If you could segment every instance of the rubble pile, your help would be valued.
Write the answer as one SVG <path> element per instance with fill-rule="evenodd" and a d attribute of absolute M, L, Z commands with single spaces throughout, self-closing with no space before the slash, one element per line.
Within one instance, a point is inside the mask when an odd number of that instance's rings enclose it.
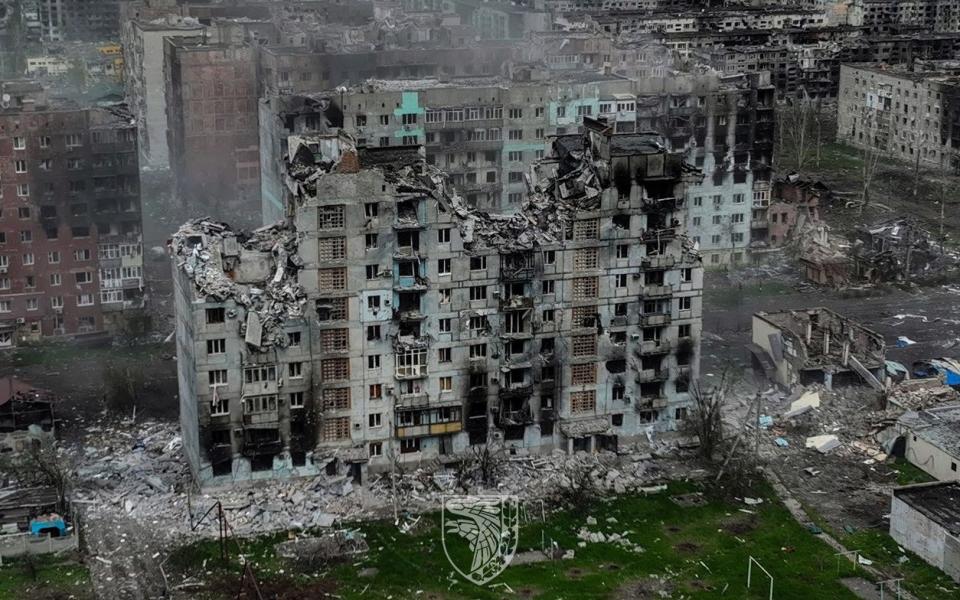
<path fill-rule="evenodd" d="M 887 402 L 890 407 L 908 411 L 915 411 L 946 403 L 955 402 L 958 397 L 957 391 L 946 385 L 938 377 L 929 379 L 923 379 L 907 380 L 892 388 L 887 395 Z"/>
<path fill-rule="evenodd" d="M 298 236 L 296 231 L 280 224 L 262 227 L 249 234 L 232 231 L 228 225 L 207 219 L 196 219 L 185 224 L 173 236 L 171 244 L 173 252 L 178 259 L 178 266 L 194 283 L 199 294 L 221 302 L 230 299 L 246 310 L 246 316 L 240 323 L 240 329 L 249 344 L 259 348 L 286 344 L 286 338 L 281 329 L 284 319 L 302 317 L 307 295 L 297 281 L 297 273 L 303 265 L 297 251 Z M 246 273 L 242 270 L 249 269 L 253 272 Z"/>
<path fill-rule="evenodd" d="M 646 552 L 643 547 L 629 540 L 628 536 L 634 532 L 627 530 L 620 532 L 614 532 L 592 531 L 588 528 L 598 526 L 597 520 L 592 517 L 587 517 L 586 526 L 581 527 L 577 533 L 577 538 L 582 541 L 578 542 L 580 548 L 586 547 L 588 543 L 606 543 L 616 545 L 626 550 L 639 553 Z M 614 517 L 608 517 L 606 521 L 609 528 L 614 528 L 618 520 Z"/>
<path fill-rule="evenodd" d="M 95 424 L 85 428 L 90 434 L 85 441 L 66 448 L 73 470 L 73 502 L 100 518 L 124 517 L 146 524 L 169 540 L 216 535 L 218 528 L 215 510 L 194 531 L 193 527 L 218 500 L 234 535 L 245 536 L 273 531 L 337 526 L 341 521 L 392 516 L 394 505 L 412 513 L 438 509 L 443 495 L 460 492 L 479 493 L 485 489 L 476 478 L 458 483 L 456 470 L 433 464 L 398 473 L 395 485 L 389 473 L 373 476 L 364 487 L 354 486 L 349 475 L 323 475 L 308 479 L 272 480 L 268 486 L 247 485 L 189 493 L 192 485 L 176 423 L 147 422 L 138 424 Z M 677 472 L 665 473 L 663 461 L 653 462 L 651 454 L 636 452 L 567 455 L 558 449 L 548 456 L 502 457 L 497 460 L 495 480 L 487 487 L 501 494 L 514 494 L 529 500 L 551 500 L 560 488 L 575 486 L 580 474 L 588 472 L 592 492 L 609 494 L 640 491 L 653 482 L 691 475 L 684 463 L 676 463 Z"/>

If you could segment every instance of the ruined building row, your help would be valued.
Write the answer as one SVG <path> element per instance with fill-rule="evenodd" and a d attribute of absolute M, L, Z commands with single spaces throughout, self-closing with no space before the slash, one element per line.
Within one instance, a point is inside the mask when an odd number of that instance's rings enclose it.
<path fill-rule="evenodd" d="M 690 382 L 697 378 L 701 321 L 702 265 L 681 224 L 686 186 L 703 176 L 653 134 L 616 134 L 606 123 L 587 118 L 585 133 L 559 137 L 532 177 L 537 182 L 520 210 L 510 215 L 492 215 L 469 206 L 415 146 L 358 148 L 346 133 L 291 135 L 287 141 L 284 204 L 287 224 L 260 229 L 248 237 L 210 220 L 187 224 L 173 239 L 181 410 L 184 446 L 197 479 L 203 483 L 347 470 L 357 477 L 388 468 L 393 459 L 416 462 L 455 456 L 476 444 L 500 443 L 513 453 L 612 448 L 650 431 L 675 429 L 688 411 Z"/>
<path fill-rule="evenodd" d="M 661 131 L 665 147 L 701 169 L 706 176 L 687 189 L 686 227 L 708 266 L 747 261 L 751 245 L 751 211 L 770 203 L 774 120 L 774 91 L 765 73 L 724 77 L 709 71 L 635 80 L 601 74 L 554 73 L 547 83 L 531 73 L 532 80 L 483 79 L 450 84 L 437 81 L 378 81 L 336 91 L 271 96 L 260 101 L 261 192 L 264 224 L 283 216 L 285 136 L 342 129 L 352 134 L 360 146 L 385 147 L 408 144 L 424 144 L 427 162 L 448 173 L 451 183 L 471 206 L 484 210 L 509 213 L 519 210 L 526 193 L 525 173 L 532 163 L 542 158 L 547 137 L 577 133 L 585 118 L 606 118 L 618 133 Z"/>

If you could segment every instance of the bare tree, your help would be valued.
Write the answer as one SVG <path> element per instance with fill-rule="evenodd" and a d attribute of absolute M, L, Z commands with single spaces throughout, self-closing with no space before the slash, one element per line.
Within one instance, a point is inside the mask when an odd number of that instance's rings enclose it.
<path fill-rule="evenodd" d="M 724 370 L 718 383 L 706 389 L 701 382 L 694 382 L 690 387 L 690 395 L 694 402 L 693 412 L 687 422 L 689 428 L 699 439 L 701 456 L 708 461 L 714 461 L 716 452 L 720 447 L 724 439 L 722 415 L 723 409 L 733 378 L 729 370 Z"/>
<path fill-rule="evenodd" d="M 65 457 L 58 453 L 54 444 L 43 444 L 37 443 L 29 446 L 29 448 L 13 456 L 4 456 L 0 464 L 0 472 L 6 472 L 22 486 L 48 486 L 55 489 L 57 496 L 57 509 L 64 514 L 67 510 L 67 497 L 71 483 L 70 472 L 70 467 Z"/>
<path fill-rule="evenodd" d="M 495 484 L 498 477 L 501 464 L 501 456 L 496 452 L 487 444 L 472 447 L 476 468 L 476 472 L 484 485 L 489 486 Z"/>

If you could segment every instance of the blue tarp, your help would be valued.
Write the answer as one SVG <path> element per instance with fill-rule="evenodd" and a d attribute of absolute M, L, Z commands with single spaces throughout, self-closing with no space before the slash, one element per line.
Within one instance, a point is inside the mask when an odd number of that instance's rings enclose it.
<path fill-rule="evenodd" d="M 952 359 L 943 358 L 939 359 L 932 359 L 921 361 L 914 363 L 914 374 L 921 377 L 926 377 L 938 375 L 944 377 L 944 383 L 949 386 L 960 386 L 960 362 Z"/>

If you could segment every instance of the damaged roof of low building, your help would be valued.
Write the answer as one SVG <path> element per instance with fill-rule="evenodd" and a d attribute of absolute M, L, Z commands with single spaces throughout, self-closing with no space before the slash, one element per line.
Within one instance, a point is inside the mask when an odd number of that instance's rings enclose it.
<path fill-rule="evenodd" d="M 892 491 L 894 496 L 942 527 L 955 536 L 960 535 L 960 482 L 934 482 L 897 488 Z"/>
<path fill-rule="evenodd" d="M 38 388 L 13 376 L 0 377 L 0 405 L 5 404 L 15 397 L 31 397 L 32 400 L 49 399 L 50 393 L 46 390 Z"/>

